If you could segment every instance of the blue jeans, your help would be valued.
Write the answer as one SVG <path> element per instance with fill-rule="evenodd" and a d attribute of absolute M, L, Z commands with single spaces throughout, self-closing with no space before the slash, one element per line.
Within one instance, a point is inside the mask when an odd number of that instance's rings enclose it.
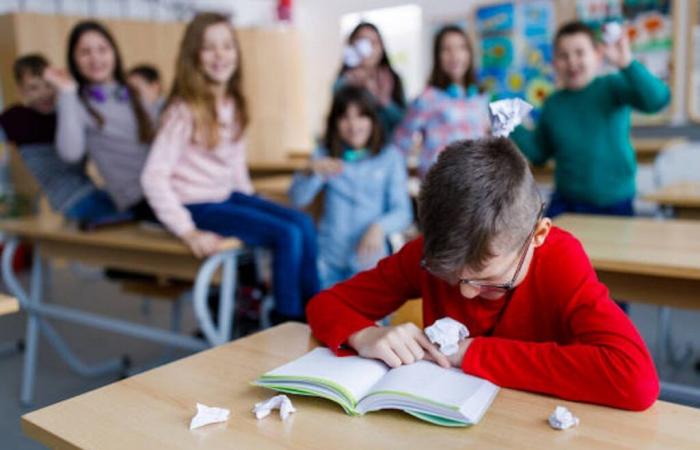
<path fill-rule="evenodd" d="M 273 250 L 273 287 L 277 312 L 289 316 L 300 318 L 304 315 L 305 303 L 320 290 L 317 265 L 317 245 L 315 225 L 307 214 L 257 197 L 236 192 L 223 202 L 185 205 L 191 214 L 197 228 L 213 232 L 223 236 L 235 236 L 250 245 L 267 247 Z"/>
<path fill-rule="evenodd" d="M 95 222 L 107 219 L 116 218 L 114 219 L 122 218 L 126 220 L 130 219 L 133 214 L 127 211 L 123 212 L 119 212 L 108 193 L 102 190 L 95 190 L 79 200 L 64 212 L 64 216 L 69 219 L 81 222 Z"/>
<path fill-rule="evenodd" d="M 603 207 L 598 206 L 588 203 L 570 200 L 565 198 L 555 191 L 551 197 L 549 206 L 547 210 L 546 216 L 552 218 L 564 213 L 591 214 L 603 215 L 626 216 L 634 216 L 633 199 L 628 199 L 615 204 Z"/>

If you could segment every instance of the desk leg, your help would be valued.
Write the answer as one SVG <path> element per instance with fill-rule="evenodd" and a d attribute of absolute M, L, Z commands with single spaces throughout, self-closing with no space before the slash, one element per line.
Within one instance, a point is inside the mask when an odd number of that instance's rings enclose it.
<path fill-rule="evenodd" d="M 35 245 L 30 280 L 29 295 L 18 280 L 11 264 L 18 245 L 18 240 L 13 238 L 7 244 L 2 256 L 2 268 L 3 278 L 11 293 L 17 298 L 27 315 L 26 342 L 22 383 L 20 400 L 23 405 L 30 405 L 33 399 L 39 338 L 42 331 L 47 335 L 49 343 L 69 366 L 74 371 L 85 376 L 96 376 L 119 370 L 123 367 L 123 359 L 113 359 L 101 364 L 90 366 L 79 360 L 71 351 L 66 343 L 54 328 L 41 315 L 43 310 L 51 305 L 42 305 L 43 295 L 43 263 L 38 246 Z"/>
<path fill-rule="evenodd" d="M 220 345 L 228 341 L 231 335 L 231 324 L 235 302 L 234 298 L 236 279 L 237 262 L 239 249 L 226 251 L 212 255 L 201 266 L 196 277 L 193 292 L 193 303 L 196 317 L 203 334 L 211 345 Z M 214 275 L 220 266 L 222 269 L 222 273 L 218 323 L 218 327 L 214 325 L 207 303 L 209 288 Z"/>
<path fill-rule="evenodd" d="M 2 268 L 3 278 L 10 292 L 16 297 L 27 314 L 26 341 L 23 373 L 20 400 L 23 405 L 28 405 L 32 402 L 38 353 L 39 327 L 39 317 L 32 309 L 39 304 L 41 295 L 41 271 L 42 267 L 40 253 L 35 246 L 30 281 L 30 294 L 26 291 L 16 278 L 13 266 L 13 261 L 19 242 L 17 238 L 11 238 L 6 244 L 2 256 Z"/>
<path fill-rule="evenodd" d="M 682 367 L 689 363 L 692 357 L 693 349 L 691 343 L 686 343 L 685 348 L 681 354 L 678 353 L 673 339 L 671 327 L 671 308 L 667 307 L 659 307 L 658 327 L 657 348 L 657 355 L 658 363 L 668 362 L 672 368 L 677 369 Z"/>

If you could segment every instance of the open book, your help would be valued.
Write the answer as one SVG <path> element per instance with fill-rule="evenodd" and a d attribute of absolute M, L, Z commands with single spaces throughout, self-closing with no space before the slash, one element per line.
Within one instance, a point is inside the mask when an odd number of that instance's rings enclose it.
<path fill-rule="evenodd" d="M 326 398 L 339 403 L 349 415 L 359 415 L 381 409 L 397 409 L 434 424 L 446 426 L 468 426 L 477 423 L 493 401 L 500 388 L 486 380 L 468 375 L 457 369 L 445 369 L 432 362 L 422 361 L 392 369 L 380 361 L 356 356 L 337 357 L 328 348 L 317 348 L 302 357 L 269 372 L 260 377 L 254 384 L 282 392 Z"/>

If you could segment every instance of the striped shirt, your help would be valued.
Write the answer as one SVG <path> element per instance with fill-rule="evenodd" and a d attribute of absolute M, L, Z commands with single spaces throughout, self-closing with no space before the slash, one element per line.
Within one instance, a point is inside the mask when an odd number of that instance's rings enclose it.
<path fill-rule="evenodd" d="M 56 138 L 56 145 L 59 155 L 68 163 L 80 161 L 89 153 L 105 183 L 105 188 L 119 209 L 123 210 L 135 205 L 144 199 L 140 181 L 140 175 L 148 154 L 149 144 L 140 142 L 138 135 L 138 124 L 129 99 L 110 94 L 99 100 L 89 99 L 89 103 L 104 119 L 104 123 L 101 127 L 87 110 L 75 90 L 60 93 L 57 106 L 58 122 Z M 119 89 L 116 83 L 98 86 L 109 93 L 114 92 Z M 151 114 L 151 118 L 155 124 L 155 111 L 146 109 Z"/>
<path fill-rule="evenodd" d="M 423 137 L 422 149 L 419 155 L 419 172 L 422 179 L 435 161 L 438 155 L 447 145 L 457 140 L 482 138 L 489 132 L 490 122 L 488 111 L 489 96 L 478 94 L 469 96 L 463 95 L 454 97 L 444 90 L 428 86 L 411 105 L 401 124 L 396 129 L 393 140 L 393 145 L 405 155 L 409 155 L 413 149 L 414 135 L 419 132 Z"/>

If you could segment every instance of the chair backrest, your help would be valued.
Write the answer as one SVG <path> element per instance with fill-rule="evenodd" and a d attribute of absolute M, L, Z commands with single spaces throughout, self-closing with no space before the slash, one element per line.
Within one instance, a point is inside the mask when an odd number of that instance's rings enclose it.
<path fill-rule="evenodd" d="M 654 163 L 654 178 L 657 188 L 681 182 L 700 182 L 700 142 L 685 142 L 676 144 L 659 154 Z"/>

